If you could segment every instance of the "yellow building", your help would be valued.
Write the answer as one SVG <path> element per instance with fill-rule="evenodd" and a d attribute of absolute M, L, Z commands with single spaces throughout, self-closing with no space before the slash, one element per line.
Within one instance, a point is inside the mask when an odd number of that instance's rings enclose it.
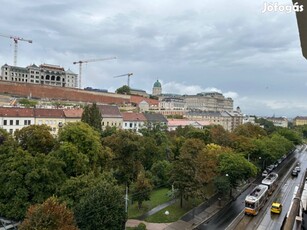
<path fill-rule="evenodd" d="M 294 118 L 293 121 L 293 125 L 296 126 L 307 125 L 307 117 L 299 116 L 298 116 Z"/>
<path fill-rule="evenodd" d="M 51 134 L 56 135 L 58 132 L 59 128 L 63 126 L 65 122 L 65 118 L 64 114 L 63 109 L 35 109 L 34 112 L 34 121 L 36 125 L 40 125 L 45 124 L 51 127 Z"/>

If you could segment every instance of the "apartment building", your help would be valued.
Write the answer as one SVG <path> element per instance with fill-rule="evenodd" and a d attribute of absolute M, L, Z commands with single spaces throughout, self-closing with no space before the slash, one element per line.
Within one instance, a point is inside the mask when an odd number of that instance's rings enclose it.
<path fill-rule="evenodd" d="M 298 116 L 294 118 L 293 121 L 293 125 L 297 126 L 306 125 L 307 125 L 307 116 Z"/>
<path fill-rule="evenodd" d="M 140 129 L 144 128 L 145 123 L 146 121 L 146 119 L 144 115 L 145 114 L 139 113 L 123 112 L 125 113 L 122 113 L 123 118 L 123 122 L 122 129 L 127 130 L 132 130 L 138 132 L 139 132 Z"/>
<path fill-rule="evenodd" d="M 101 114 L 102 120 L 102 130 L 106 130 L 105 129 L 107 126 L 112 127 L 121 128 L 122 126 L 123 121 L 123 117 L 119 109 L 116 105 L 97 105 L 98 108 Z"/>
<path fill-rule="evenodd" d="M 35 124 L 34 109 L 16 108 L 14 108 L 0 107 L 0 128 L 1 128 L 12 134 L 17 130 L 19 130 L 30 125 Z"/>

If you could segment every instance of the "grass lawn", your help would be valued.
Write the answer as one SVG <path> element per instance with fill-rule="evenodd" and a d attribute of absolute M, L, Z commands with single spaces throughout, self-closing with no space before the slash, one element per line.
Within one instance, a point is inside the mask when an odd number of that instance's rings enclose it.
<path fill-rule="evenodd" d="M 145 220 L 149 222 L 156 223 L 167 223 L 174 222 L 181 218 L 182 216 L 193 208 L 193 206 L 196 206 L 200 204 L 205 201 L 199 199 L 193 201 L 191 198 L 191 200 L 183 202 L 183 208 L 180 208 L 180 201 L 179 199 L 176 203 L 161 210 L 155 214 L 148 217 Z M 205 189 L 208 198 L 214 195 L 214 185 L 212 184 L 208 184 Z M 169 215 L 165 215 L 165 211 L 169 211 Z"/>
<path fill-rule="evenodd" d="M 169 189 L 167 188 L 162 188 L 152 191 L 151 195 L 151 199 L 148 201 L 144 201 L 142 205 L 143 207 L 139 211 L 138 207 L 137 202 L 133 202 L 135 203 L 129 205 L 128 210 L 128 218 L 135 218 L 140 216 L 153 208 L 170 200 L 170 199 L 167 194 L 169 191 Z"/>

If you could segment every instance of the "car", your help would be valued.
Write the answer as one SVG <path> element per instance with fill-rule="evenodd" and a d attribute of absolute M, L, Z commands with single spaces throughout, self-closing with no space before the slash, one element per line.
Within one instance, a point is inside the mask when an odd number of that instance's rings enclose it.
<path fill-rule="evenodd" d="M 302 169 L 298 166 L 296 166 L 295 168 L 299 173 L 301 170 Z"/>
<path fill-rule="evenodd" d="M 273 213 L 280 214 L 282 211 L 282 204 L 278 202 L 273 202 L 271 208 L 271 212 Z"/>
<path fill-rule="evenodd" d="M 262 173 L 263 178 L 264 177 L 268 176 L 268 173 L 265 169 Z"/>
<path fill-rule="evenodd" d="M 292 171 L 292 176 L 298 176 L 298 171 L 294 168 Z"/>
<path fill-rule="evenodd" d="M 277 161 L 279 165 L 282 161 L 282 159 L 279 159 Z"/>
<path fill-rule="evenodd" d="M 269 172 L 270 172 L 274 169 L 274 165 L 270 165 L 265 169 Z"/>

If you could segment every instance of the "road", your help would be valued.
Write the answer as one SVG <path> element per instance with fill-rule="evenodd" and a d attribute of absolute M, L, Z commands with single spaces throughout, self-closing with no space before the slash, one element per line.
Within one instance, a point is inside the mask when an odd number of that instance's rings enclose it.
<path fill-rule="evenodd" d="M 256 185 L 260 184 L 263 178 L 259 176 L 250 187 L 246 190 L 234 201 L 229 205 L 222 210 L 207 222 L 204 223 L 197 228 L 203 230 L 220 229 L 226 229 L 233 221 L 237 217 L 241 214 L 244 209 L 244 202 L 247 195 Z M 295 153 L 290 155 L 286 160 L 281 163 L 275 171 L 279 174 L 279 178 L 283 178 L 288 171 L 291 166 L 304 154 L 300 153 L 296 150 Z M 289 193 L 292 196 L 294 192 L 288 191 L 288 190 L 294 188 L 293 183 L 297 183 L 294 181 L 299 181 L 299 179 L 303 173 L 300 173 L 298 178 L 294 178 L 292 183 L 288 182 L 285 183 L 289 186 L 287 191 L 287 186 L 282 187 L 281 191 L 286 190 L 285 193 Z M 265 226 L 265 224 L 270 225 L 268 217 L 267 218 L 267 223 L 264 222 L 263 225 L 261 219 L 259 218 L 263 215 L 258 215 L 256 219 L 261 222 L 261 226 Z M 273 222 L 278 222 L 282 215 L 279 217 L 270 217 L 271 220 L 276 220 Z M 259 222 L 256 222 L 250 225 L 251 229 L 255 229 Z M 288 204 L 286 201 L 285 204 L 283 214 L 287 212 Z M 305 163 L 301 166 L 306 168 Z M 291 204 L 292 197 L 289 200 Z M 262 210 L 266 210 L 265 208 Z M 270 212 L 268 215 L 270 216 Z M 265 219 L 262 220 L 265 221 Z M 261 229 L 263 228 L 258 228 Z"/>

